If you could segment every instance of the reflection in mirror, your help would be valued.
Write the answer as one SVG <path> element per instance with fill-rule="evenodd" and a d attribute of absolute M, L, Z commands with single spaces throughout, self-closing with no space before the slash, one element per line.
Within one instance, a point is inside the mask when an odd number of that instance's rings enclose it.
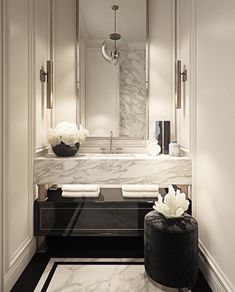
<path fill-rule="evenodd" d="M 79 34 L 78 38 L 79 50 L 79 75 L 79 100 L 80 116 L 78 120 L 89 129 L 90 137 L 105 137 L 109 136 L 112 130 L 114 137 L 134 139 L 146 139 L 147 118 L 146 91 L 146 40 L 146 0 L 119 0 L 115 1 L 105 0 L 79 0 Z M 107 61 L 102 54 L 102 43 L 108 50 L 109 56 L 116 53 L 117 61 Z M 125 43 L 125 40 L 127 44 L 124 49 L 118 43 Z M 119 8 L 113 9 L 114 4 Z M 110 54 L 110 48 L 114 50 Z"/>

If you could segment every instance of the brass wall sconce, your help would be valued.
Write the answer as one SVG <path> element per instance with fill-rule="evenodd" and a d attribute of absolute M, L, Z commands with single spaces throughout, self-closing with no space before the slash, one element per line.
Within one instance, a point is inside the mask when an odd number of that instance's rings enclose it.
<path fill-rule="evenodd" d="M 187 69 L 183 69 L 185 70 L 181 71 L 181 61 L 179 60 L 177 60 L 176 65 L 176 84 L 175 105 L 176 109 L 180 109 L 181 107 L 181 99 L 182 101 L 181 94 L 181 88 L 182 82 L 186 82 L 187 80 Z"/>
<path fill-rule="evenodd" d="M 41 69 L 40 72 L 40 81 L 43 82 L 47 82 L 47 107 L 48 109 L 52 109 L 53 107 L 53 62 L 49 60 L 47 62 L 47 72 L 44 71 L 44 69 Z"/>

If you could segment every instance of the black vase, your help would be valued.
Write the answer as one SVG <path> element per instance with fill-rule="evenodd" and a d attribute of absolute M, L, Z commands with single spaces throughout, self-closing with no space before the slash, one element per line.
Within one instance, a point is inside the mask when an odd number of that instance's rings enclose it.
<path fill-rule="evenodd" d="M 81 144 L 77 143 L 74 145 L 68 145 L 62 142 L 61 143 L 55 146 L 52 146 L 52 149 L 55 154 L 56 155 L 60 157 L 69 157 L 73 156 L 78 152 L 80 145 Z"/>

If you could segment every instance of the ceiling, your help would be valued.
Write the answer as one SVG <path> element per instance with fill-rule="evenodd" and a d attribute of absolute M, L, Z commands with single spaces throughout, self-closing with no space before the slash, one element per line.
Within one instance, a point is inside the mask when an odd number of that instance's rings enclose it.
<path fill-rule="evenodd" d="M 131 42 L 146 42 L 146 0 L 80 0 L 79 3 L 79 7 L 88 35 L 88 39 L 103 39 L 107 37 L 113 30 L 114 23 L 113 12 L 111 6 L 115 4 L 119 5 L 119 9 L 117 12 L 117 32 L 121 34 L 123 38 Z"/>

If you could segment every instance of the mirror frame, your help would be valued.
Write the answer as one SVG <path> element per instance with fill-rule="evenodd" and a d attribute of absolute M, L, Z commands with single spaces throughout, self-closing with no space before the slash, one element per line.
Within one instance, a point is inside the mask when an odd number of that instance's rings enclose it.
<path fill-rule="evenodd" d="M 146 133 L 145 138 L 113 137 L 114 143 L 116 147 L 122 147 L 120 151 L 131 152 L 143 152 L 146 146 L 146 142 L 149 138 L 149 0 L 146 0 L 146 47 L 145 45 L 146 51 L 146 67 L 145 65 L 146 71 L 145 77 L 146 97 Z M 80 80 L 79 53 L 80 55 L 79 40 L 80 36 L 79 31 L 79 4 L 80 0 L 76 0 L 76 54 L 75 58 L 76 66 L 76 120 L 77 124 L 81 123 L 81 118 L 80 95 Z M 107 146 L 107 142 L 109 141 L 110 137 L 88 137 L 85 142 L 82 146 L 80 152 L 100 152 L 102 147 Z"/>

